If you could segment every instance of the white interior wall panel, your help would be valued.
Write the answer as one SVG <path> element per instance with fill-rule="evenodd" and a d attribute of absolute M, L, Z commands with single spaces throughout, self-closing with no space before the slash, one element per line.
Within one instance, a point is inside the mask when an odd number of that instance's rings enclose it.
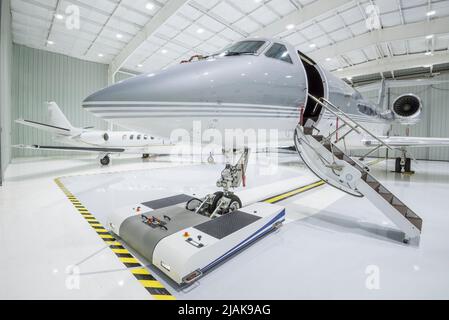
<path fill-rule="evenodd" d="M 0 182 L 2 173 L 4 173 L 10 161 L 11 157 L 10 144 L 11 146 L 11 81 L 12 49 L 11 14 L 10 11 L 10 0 L 4 0 L 0 2 L 1 14 L 0 13 L 1 20 L 0 53 L 0 114 L 1 136 L 1 148 L 0 153 L 1 155 Z"/>
<path fill-rule="evenodd" d="M 54 101 L 58 104 L 73 126 L 82 127 L 94 126 L 101 129 L 107 129 L 107 124 L 82 109 L 81 104 L 82 100 L 90 94 L 102 88 L 107 86 L 107 65 L 84 61 L 59 54 L 30 48 L 22 45 L 15 44 L 13 48 L 13 55 L 12 100 L 13 104 L 12 119 L 12 144 L 26 144 L 55 145 L 51 138 L 51 134 L 17 124 L 13 120 L 21 118 L 43 122 L 48 122 L 46 101 Z M 68 155 L 67 153 L 50 151 L 42 151 L 13 149 L 13 157 L 63 154 Z"/>

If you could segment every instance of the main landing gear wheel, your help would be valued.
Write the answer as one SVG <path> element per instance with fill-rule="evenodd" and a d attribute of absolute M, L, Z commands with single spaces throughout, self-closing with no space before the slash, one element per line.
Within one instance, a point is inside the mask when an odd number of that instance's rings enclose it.
<path fill-rule="evenodd" d="M 108 156 L 106 156 L 101 159 L 100 160 L 101 165 L 106 166 L 110 164 L 110 157 Z"/>
<path fill-rule="evenodd" d="M 398 173 L 402 173 L 402 172 L 404 168 L 404 173 L 412 173 L 411 166 L 411 158 L 405 158 L 405 162 L 403 162 L 402 158 L 396 158 L 395 163 L 395 172 Z"/>

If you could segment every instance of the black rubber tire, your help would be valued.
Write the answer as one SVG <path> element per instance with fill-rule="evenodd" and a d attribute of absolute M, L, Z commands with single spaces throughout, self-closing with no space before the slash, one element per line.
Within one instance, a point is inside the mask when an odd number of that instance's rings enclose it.
<path fill-rule="evenodd" d="M 142 159 L 146 159 L 150 158 L 150 155 L 148 154 L 143 154 L 142 157 Z"/>
<path fill-rule="evenodd" d="M 101 165 L 106 166 L 110 164 L 110 160 L 109 156 L 106 156 L 101 159 L 100 160 Z"/>
<path fill-rule="evenodd" d="M 228 208 L 229 209 L 233 203 L 237 202 L 239 207 L 237 209 L 243 208 L 242 207 L 242 203 L 239 197 L 233 194 L 232 196 L 231 194 L 231 198 L 230 196 L 231 201 Z"/>
<path fill-rule="evenodd" d="M 401 159 L 402 158 L 396 158 L 395 165 L 395 171 L 396 173 L 400 173 L 402 172 Z"/>
<path fill-rule="evenodd" d="M 404 171 L 407 173 L 413 172 L 411 170 L 411 160 L 410 158 L 406 158 L 405 166 L 404 167 Z"/>
<path fill-rule="evenodd" d="M 220 191 L 214 193 L 215 196 L 211 206 L 208 209 L 208 211 L 211 215 L 214 212 L 218 204 L 219 200 L 223 197 L 224 193 Z"/>

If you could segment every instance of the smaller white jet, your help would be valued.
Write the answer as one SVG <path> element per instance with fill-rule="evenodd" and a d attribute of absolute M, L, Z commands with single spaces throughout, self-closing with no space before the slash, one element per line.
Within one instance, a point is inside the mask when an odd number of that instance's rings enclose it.
<path fill-rule="evenodd" d="M 29 149 L 54 150 L 80 152 L 99 153 L 100 163 L 105 166 L 110 164 L 110 155 L 117 154 L 141 154 L 144 159 L 149 158 L 151 154 L 167 154 L 172 145 L 164 143 L 163 140 L 143 133 L 127 131 L 105 131 L 95 130 L 91 128 L 81 128 L 73 127 L 55 102 L 48 102 L 49 123 L 47 124 L 29 120 L 20 119 L 16 120 L 17 123 L 49 132 L 53 134 L 53 140 L 69 146 L 52 146 L 30 145 L 15 145 L 16 148 Z"/>

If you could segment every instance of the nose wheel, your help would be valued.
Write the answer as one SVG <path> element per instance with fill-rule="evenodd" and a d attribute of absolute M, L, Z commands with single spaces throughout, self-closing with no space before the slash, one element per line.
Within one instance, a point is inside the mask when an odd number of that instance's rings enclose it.
<path fill-rule="evenodd" d="M 100 162 L 102 166 L 108 166 L 110 163 L 110 157 L 108 155 L 104 156 L 104 157 L 100 159 Z"/>

